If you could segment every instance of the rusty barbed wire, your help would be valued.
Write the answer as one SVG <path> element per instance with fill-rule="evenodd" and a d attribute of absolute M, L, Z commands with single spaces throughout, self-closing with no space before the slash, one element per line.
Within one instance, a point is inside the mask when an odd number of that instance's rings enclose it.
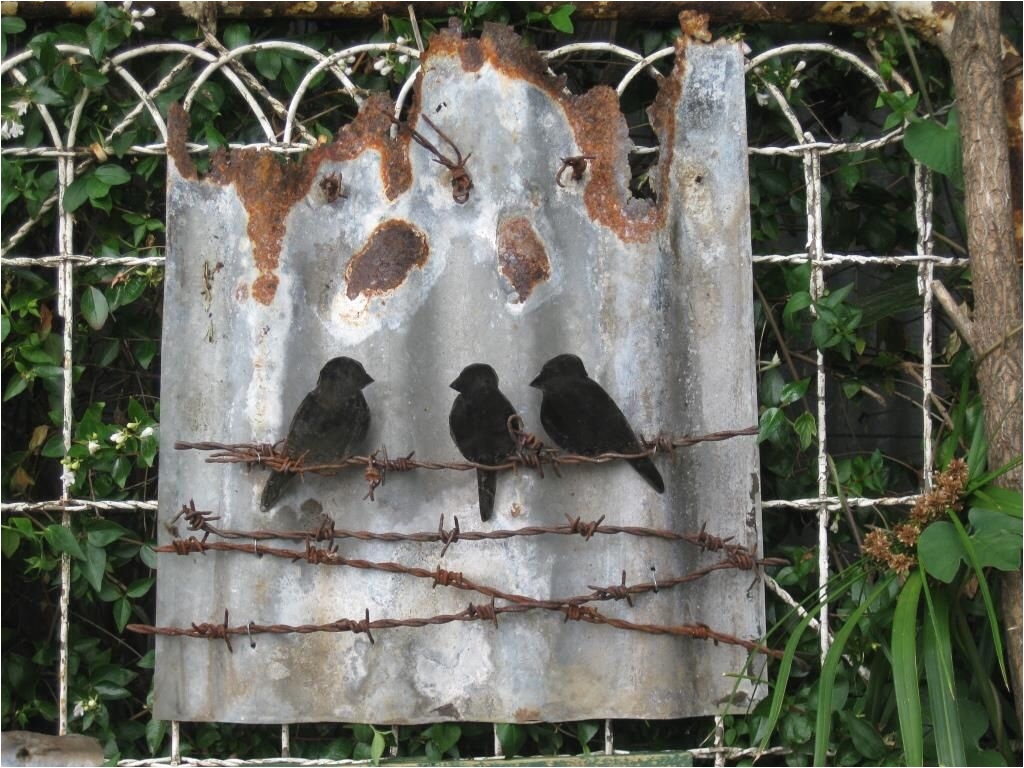
<path fill-rule="evenodd" d="M 418 144 L 432 154 L 434 161 L 448 169 L 451 175 L 452 196 L 455 202 L 462 204 L 468 201 L 470 191 L 473 187 L 473 182 L 469 174 L 465 169 L 465 164 L 473 154 L 471 152 L 464 157 L 455 143 L 425 114 L 421 113 L 420 116 L 455 153 L 455 160 L 451 159 L 443 153 L 431 142 L 407 123 L 404 123 L 391 113 L 383 110 L 380 111 L 401 130 L 406 130 Z"/>
<path fill-rule="evenodd" d="M 559 466 L 577 464 L 598 464 L 653 456 L 659 453 L 673 453 L 677 448 L 690 447 L 701 443 L 723 441 L 737 437 L 757 434 L 757 426 L 734 430 L 725 430 L 698 436 L 673 436 L 661 434 L 649 439 L 640 436 L 639 441 L 644 450 L 634 453 L 609 452 L 590 456 L 568 453 L 544 447 L 537 437 L 510 423 L 510 432 L 519 449 L 502 463 L 493 465 L 466 461 L 444 462 L 413 458 L 415 450 L 397 458 L 389 458 L 385 447 L 367 456 L 351 456 L 338 462 L 306 464 L 302 457 L 289 457 L 280 450 L 281 443 L 224 443 L 212 441 L 189 442 L 179 441 L 174 443 L 175 450 L 194 450 L 208 452 L 207 463 L 241 463 L 250 467 L 263 466 L 275 471 L 302 475 L 309 472 L 328 476 L 349 467 L 362 467 L 370 489 L 366 496 L 373 501 L 373 492 L 385 483 L 388 472 L 408 472 L 415 469 L 464 471 L 482 469 L 497 471 L 532 469 L 544 476 L 543 467 L 548 464 L 559 475 Z"/>
<path fill-rule="evenodd" d="M 526 526 L 521 528 L 484 531 L 463 531 L 456 515 L 452 529 L 444 529 L 445 514 L 440 515 L 437 531 L 403 533 L 391 532 L 356 531 L 337 528 L 333 519 L 325 514 L 314 528 L 305 530 L 281 530 L 265 529 L 249 531 L 217 528 L 211 522 L 221 518 L 210 511 L 197 509 L 193 499 L 168 522 L 168 530 L 177 538 L 175 523 L 183 517 L 190 531 L 203 532 L 202 543 L 212 534 L 224 539 L 241 539 L 259 541 L 274 539 L 300 541 L 333 541 L 337 539 L 351 539 L 367 541 L 436 543 L 444 545 L 440 555 L 444 556 L 450 546 L 459 541 L 501 540 L 521 536 L 527 537 L 549 535 L 582 536 L 586 542 L 596 535 L 624 535 L 685 542 L 698 547 L 702 551 L 725 551 L 731 556 L 752 558 L 754 554 L 742 545 L 732 541 L 733 537 L 720 537 L 708 532 L 705 522 L 697 533 L 683 533 L 664 529 L 636 526 L 623 526 L 604 524 L 604 516 L 595 521 L 587 521 L 566 514 L 567 523 L 553 526 Z"/>
<path fill-rule="evenodd" d="M 564 188 L 563 178 L 566 172 L 571 170 L 571 178 L 574 182 L 578 182 L 582 180 L 587 169 L 589 162 L 595 160 L 597 156 L 591 155 L 578 155 L 569 157 L 561 158 L 561 165 L 556 174 L 555 180 L 557 185 Z"/>
<path fill-rule="evenodd" d="M 341 566 L 359 569 L 406 575 L 434 582 L 432 587 L 443 586 L 477 593 L 489 598 L 546 610 L 561 610 L 568 605 L 583 605 L 590 602 L 625 599 L 635 595 L 658 591 L 696 581 L 720 570 L 750 570 L 757 566 L 786 564 L 783 559 L 757 559 L 747 552 L 728 553 L 724 559 L 677 577 L 662 578 L 658 582 L 626 585 L 624 569 L 621 584 L 603 587 L 587 585 L 593 591 L 589 594 L 562 598 L 535 598 L 505 591 L 491 586 L 475 582 L 458 571 L 448 571 L 439 566 L 432 570 L 388 561 L 372 561 L 344 556 L 339 553 L 337 543 L 320 546 L 308 540 L 304 550 L 261 545 L 257 540 L 245 544 L 226 541 L 208 541 L 190 537 L 186 539 L 176 538 L 170 544 L 153 547 L 156 553 L 171 553 L 184 556 L 212 551 L 233 552 L 260 557 L 269 556 L 316 565 Z"/>
<path fill-rule="evenodd" d="M 288 625 L 280 624 L 263 625 L 251 621 L 241 626 L 229 626 L 229 610 L 225 609 L 223 623 L 192 623 L 190 627 L 160 627 L 142 624 L 128 624 L 125 629 L 138 634 L 201 638 L 215 640 L 223 640 L 232 654 L 231 636 L 245 635 L 251 639 L 254 634 L 286 634 L 339 633 L 344 632 L 365 633 L 373 644 L 372 630 L 390 629 L 402 627 L 415 628 L 459 622 L 490 621 L 497 627 L 499 614 L 514 614 L 533 610 L 539 606 L 517 605 L 498 606 L 492 603 L 471 604 L 464 610 L 455 614 L 442 614 L 424 618 L 390 619 L 370 620 L 369 609 L 365 609 L 364 619 L 342 619 L 323 624 Z M 590 606 L 566 605 L 559 609 L 565 614 L 565 621 L 583 621 L 594 624 L 604 624 L 618 629 L 651 634 L 687 637 L 743 647 L 750 651 L 780 659 L 784 653 L 750 640 L 714 630 L 705 624 L 662 625 L 637 623 L 606 616 Z"/>

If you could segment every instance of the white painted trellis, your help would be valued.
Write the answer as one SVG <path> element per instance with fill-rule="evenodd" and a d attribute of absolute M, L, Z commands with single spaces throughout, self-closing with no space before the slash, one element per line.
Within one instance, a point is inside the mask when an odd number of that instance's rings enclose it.
<path fill-rule="evenodd" d="M 315 140 L 297 120 L 298 109 L 314 76 L 328 71 L 357 104 L 364 98 L 345 73 L 344 60 L 351 55 L 404 55 L 417 60 L 420 50 L 395 43 L 357 45 L 326 56 L 309 47 L 286 41 L 268 41 L 231 49 L 175 43 L 145 45 L 115 54 L 101 69 L 120 78 L 138 96 L 138 103 L 102 140 L 106 145 L 147 111 L 164 140 L 160 143 L 130 147 L 131 154 L 167 156 L 167 126 L 154 101 L 179 73 L 198 63 L 204 65 L 182 101 L 187 111 L 202 84 L 212 77 L 222 77 L 241 94 L 267 140 L 245 146 L 284 153 L 305 152 Z M 772 96 L 791 126 L 795 143 L 780 147 L 749 147 L 750 154 L 782 155 L 803 164 L 806 187 L 807 242 L 804 252 L 754 255 L 754 263 L 811 264 L 811 298 L 821 298 L 826 270 L 844 266 L 916 266 L 922 313 L 922 388 L 921 395 L 923 462 L 921 474 L 927 490 L 933 468 L 931 437 L 933 276 L 935 269 L 963 268 L 966 259 L 935 257 L 932 252 L 932 211 L 931 178 L 926 168 L 915 166 L 914 182 L 917 247 L 912 255 L 827 253 L 824 249 L 821 158 L 829 154 L 858 152 L 901 143 L 902 127 L 865 141 L 842 143 L 819 140 L 801 124 L 780 89 L 758 78 L 758 66 L 783 56 L 825 55 L 844 60 L 882 91 L 888 88 L 876 71 L 852 54 L 827 44 L 800 44 L 771 49 L 747 61 L 746 70 Z M 50 267 L 57 271 L 59 315 L 74 317 L 74 269 L 106 265 L 163 265 L 163 257 L 95 257 L 75 252 L 75 218 L 62 207 L 63 196 L 73 180 L 91 161 L 91 151 L 77 147 L 81 116 L 89 93 L 81 93 L 63 134 L 45 106 L 38 106 L 48 133 L 48 147 L 24 148 L 5 142 L 1 153 L 6 157 L 52 158 L 58 173 L 58 190 L 38 213 L 15 230 L 0 251 L 3 266 Z M 818 512 L 819 587 L 823 598 L 830 573 L 828 559 L 830 515 L 841 507 L 908 506 L 919 496 L 840 499 L 829 494 L 826 443 L 826 369 L 821 349 L 816 351 L 817 455 L 818 496 L 804 499 L 771 499 L 761 502 L 767 515 L 799 510 Z M 280 50 L 309 58 L 311 65 L 287 107 L 277 102 L 242 65 L 242 56 L 261 50 Z M 69 527 L 72 514 L 90 510 L 156 512 L 156 500 L 130 502 L 71 498 L 69 476 L 63 476 L 61 498 L 36 503 L 2 503 L 3 515 L 35 511 L 62 512 L 62 524 Z M 608 43 L 574 43 L 543 54 L 552 67 L 571 53 L 598 53 L 619 58 L 630 67 L 615 89 L 620 96 L 642 72 L 658 79 L 653 63 L 676 54 L 672 47 L 645 56 Z M 70 619 L 70 558 L 64 554 L 61 567 L 58 725 L 60 734 L 68 732 L 68 630 Z M 18 255 L 19 243 L 55 205 L 58 210 L 55 254 L 30 257 Z M 69 448 L 73 436 L 72 322 L 64 322 L 63 443 Z M 181 55 L 179 64 L 147 90 L 123 65 L 132 59 Z M 215 765 L 259 764 L 264 761 L 222 760 L 198 761 L 180 756 L 178 723 L 172 723 L 170 758 L 120 762 L 123 766 L 164 762 Z M 698 759 L 714 759 L 718 765 L 747 753 L 725 748 L 722 720 L 717 718 L 714 746 L 689 750 Z M 18 85 L 26 82 L 20 68 L 33 54 L 27 50 L 2 61 L 0 74 Z M 830 644 L 827 601 L 812 624 L 819 633 L 822 659 Z M 397 97 L 396 112 L 400 113 L 409 96 L 418 69 L 413 65 Z M 799 612 L 804 611 L 780 585 L 765 575 L 767 587 Z M 285 121 L 282 136 L 277 138 L 265 109 L 269 108 Z M 605 722 L 605 753 L 613 752 L 613 723 Z M 281 726 L 282 758 L 289 756 L 289 725 Z M 61 53 L 88 56 L 86 48 L 59 44 Z M 658 147 L 635 147 L 636 154 L 657 153 Z M 208 152 L 208 146 L 189 144 L 189 152 Z M 333 761 L 295 761 L 307 765 L 337 764 Z M 909 93 L 911 88 L 897 77 L 897 82 Z"/>

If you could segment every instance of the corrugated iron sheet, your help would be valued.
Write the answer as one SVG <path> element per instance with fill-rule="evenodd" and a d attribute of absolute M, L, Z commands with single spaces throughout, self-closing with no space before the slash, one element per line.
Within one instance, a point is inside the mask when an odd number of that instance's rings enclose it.
<path fill-rule="evenodd" d="M 327 359 L 344 354 L 360 360 L 376 382 L 363 391 L 374 415 L 366 448 L 446 461 L 461 459 L 449 436 L 448 415 L 455 393 L 447 386 L 469 362 L 488 362 L 529 429 L 541 437 L 539 392 L 527 386 L 548 357 L 574 351 L 642 433 L 696 434 L 757 424 L 742 55 L 732 44 L 688 45 L 651 112 L 663 149 L 652 183 L 658 202 L 630 199 L 627 128 L 609 88 L 572 97 L 511 34 L 494 29 L 481 41 L 439 37 L 426 56 L 410 124 L 433 141 L 426 114 L 463 153 L 473 186 L 464 205 L 454 202 L 450 173 L 404 133 L 393 139 L 381 99 L 371 99 L 338 140 L 291 161 L 249 151 L 220 156 L 201 180 L 182 149 L 183 127 L 178 123 L 168 183 L 168 245 L 162 379 L 161 519 L 168 520 L 189 500 L 220 515 L 219 526 L 236 529 L 313 528 L 322 510 L 347 529 L 412 532 L 436 529 L 439 514 L 458 515 L 463 530 L 563 524 L 566 514 L 614 524 L 712 532 L 754 547 L 761 541 L 757 456 L 753 437 L 697 446 L 657 460 L 668 490 L 659 497 L 624 463 L 568 467 L 558 476 L 527 471 L 500 476 L 493 521 L 480 523 L 473 473 L 419 471 L 390 475 L 371 503 L 361 471 L 296 479 L 275 510 L 258 511 L 266 471 L 204 463 L 202 453 L 174 451 L 173 441 L 273 442 L 285 436 L 290 418 Z M 685 717 L 720 712 L 727 700 L 741 707 L 752 689 L 737 678 L 748 656 L 742 648 L 566 621 L 559 613 L 530 612 L 482 622 L 377 631 L 372 645 L 365 634 L 259 635 L 255 645 L 170 637 L 157 638 L 156 718 L 270 723 L 312 721 L 403 723 L 445 720 L 516 721 Z M 166 627 L 221 621 L 226 607 L 235 623 L 317 624 L 346 619 L 424 617 L 461 611 L 481 597 L 404 576 L 228 553 L 160 556 L 157 623 Z M 440 561 L 438 544 L 341 541 L 340 552 L 349 557 L 460 571 L 473 580 L 539 599 L 586 594 L 589 586 L 648 581 L 683 574 L 722 558 L 683 543 L 617 535 L 540 537 L 454 543 Z M 752 572 L 721 571 L 688 586 L 599 605 L 602 612 L 642 624 L 700 623 L 753 640 L 764 632 L 763 593 Z M 582 179 L 556 178 L 563 157 L 593 155 Z"/>

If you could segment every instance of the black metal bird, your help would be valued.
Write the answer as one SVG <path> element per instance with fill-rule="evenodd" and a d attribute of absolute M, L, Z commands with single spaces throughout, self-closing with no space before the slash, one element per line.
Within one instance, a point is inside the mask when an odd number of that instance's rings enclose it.
<path fill-rule="evenodd" d="M 285 443 L 284 453 L 290 458 L 297 459 L 303 457 L 304 464 L 337 462 L 345 457 L 353 447 L 366 437 L 371 419 L 369 408 L 361 390 L 373 381 L 358 360 L 343 356 L 331 359 L 321 369 L 316 386 L 303 400 L 294 414 Z M 272 472 L 264 487 L 261 499 L 261 507 L 265 512 L 278 501 L 292 477 L 292 473 Z"/>
<path fill-rule="evenodd" d="M 543 392 L 540 416 L 542 425 L 555 444 L 565 450 L 581 455 L 590 456 L 605 453 L 639 453 L 643 450 L 629 423 L 616 404 L 600 385 L 589 377 L 580 358 L 571 354 L 563 354 L 546 361 L 539 375 L 529 384 Z M 661 475 L 649 456 L 627 460 L 658 493 L 663 493 L 665 488 Z"/>
<path fill-rule="evenodd" d="M 450 434 L 460 452 L 468 461 L 484 464 L 499 464 L 515 451 L 516 445 L 508 431 L 508 419 L 517 413 L 498 387 L 498 378 L 493 368 L 485 364 L 471 364 L 449 385 L 459 393 L 454 402 L 449 416 Z M 496 491 L 497 472 L 477 469 L 479 507 L 482 521 L 487 522 L 492 514 Z"/>

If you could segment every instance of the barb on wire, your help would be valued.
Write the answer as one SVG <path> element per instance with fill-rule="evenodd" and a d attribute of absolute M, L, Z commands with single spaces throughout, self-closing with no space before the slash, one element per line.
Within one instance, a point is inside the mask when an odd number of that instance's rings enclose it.
<path fill-rule="evenodd" d="M 276 472 L 331 474 L 349 467 L 361 467 L 373 491 L 383 483 L 387 472 L 407 472 L 415 469 L 464 471 L 482 469 L 497 471 L 516 470 L 523 468 L 537 470 L 543 478 L 543 465 L 551 466 L 557 474 L 560 465 L 581 464 L 599 464 L 654 456 L 659 453 L 673 453 L 675 449 L 707 442 L 720 442 L 737 437 L 755 435 L 759 429 L 755 426 L 736 430 L 726 430 L 698 436 L 673 436 L 661 434 L 649 439 L 640 436 L 642 451 L 633 453 L 605 453 L 589 456 L 567 453 L 547 448 L 533 435 L 525 431 L 510 419 L 509 430 L 518 449 L 502 463 L 493 465 L 473 462 L 444 462 L 414 459 L 414 450 L 403 457 L 391 459 L 383 449 L 367 456 L 354 456 L 332 463 L 306 464 L 302 458 L 287 457 L 277 446 L 266 443 L 224 443 L 209 441 L 195 442 L 179 441 L 175 443 L 175 450 L 196 450 L 209 453 L 206 463 L 241 463 L 250 466 L 264 466 Z"/>
<path fill-rule="evenodd" d="M 155 547 L 154 552 L 182 555 L 203 554 L 209 551 L 233 552 L 260 557 L 265 555 L 313 565 L 338 566 L 403 575 L 430 581 L 433 588 L 440 586 L 478 593 L 486 597 L 533 608 L 561 611 L 567 605 L 580 606 L 591 602 L 624 599 L 632 606 L 631 596 L 677 587 L 700 579 L 720 570 L 750 570 L 757 566 L 786 564 L 782 559 L 757 559 L 749 552 L 727 554 L 721 561 L 694 570 L 681 576 L 662 578 L 660 582 L 626 585 L 624 569 L 621 584 L 604 587 L 589 585 L 590 594 L 559 598 L 536 598 L 505 591 L 492 586 L 474 582 L 459 571 L 448 571 L 439 566 L 434 570 L 387 561 L 370 561 L 341 555 L 336 544 L 317 545 L 315 541 L 306 541 L 304 549 L 285 548 L 263 545 L 254 540 L 252 544 L 223 541 L 201 541 L 194 536 L 187 539 L 175 539 L 171 544 Z"/>
<path fill-rule="evenodd" d="M 450 546 L 460 541 L 503 540 L 520 536 L 564 535 L 571 536 L 580 535 L 588 542 L 596 535 L 622 535 L 686 542 L 698 547 L 703 552 L 715 552 L 723 550 L 740 563 L 746 563 L 754 555 L 746 547 L 733 541 L 734 536 L 721 537 L 708 532 L 705 522 L 697 533 L 683 532 L 637 526 L 621 526 L 604 524 L 604 515 L 596 521 L 587 521 L 566 515 L 566 524 L 550 526 L 526 526 L 521 528 L 471 531 L 461 530 L 458 518 L 454 516 L 454 527 L 447 531 L 444 526 L 444 514 L 440 515 L 437 531 L 400 533 L 394 532 L 355 531 L 337 528 L 333 519 L 325 514 L 314 528 L 305 530 L 279 530 L 269 529 L 245 530 L 223 529 L 213 525 L 212 521 L 221 519 L 211 511 L 198 510 L 193 499 L 172 519 L 171 524 L 184 517 L 190 531 L 203 531 L 202 543 L 212 534 L 224 539 L 239 539 L 261 541 L 272 539 L 315 542 L 348 539 L 367 541 L 437 543 L 444 545 L 439 556 L 444 556 Z"/>
<path fill-rule="evenodd" d="M 459 149 L 451 139 L 425 114 L 419 115 L 434 131 L 455 153 L 455 158 L 451 159 L 439 150 L 436 146 L 408 124 L 401 121 L 389 112 L 381 110 L 399 129 L 408 131 L 414 140 L 433 155 L 433 160 L 450 171 L 453 198 L 457 203 L 462 204 L 468 201 L 470 191 L 473 187 L 473 182 L 465 168 L 465 163 L 471 158 L 472 152 L 463 157 Z"/>
<path fill-rule="evenodd" d="M 560 159 L 561 165 L 556 175 L 555 180 L 557 185 L 564 188 L 563 178 L 566 172 L 571 170 L 571 178 L 574 182 L 578 182 L 582 180 L 587 169 L 589 162 L 596 159 L 596 156 L 590 155 L 578 155 Z"/>
<path fill-rule="evenodd" d="M 125 629 L 138 634 L 213 639 L 223 639 L 233 653 L 229 638 L 234 635 L 244 635 L 250 639 L 257 634 L 285 634 L 340 633 L 344 632 L 365 633 L 373 644 L 371 630 L 392 629 L 400 627 L 414 628 L 458 622 L 489 621 L 498 626 L 497 618 L 498 614 L 514 614 L 531 610 L 539 606 L 513 605 L 496 605 L 492 602 L 481 604 L 470 603 L 466 609 L 456 614 L 445 614 L 422 618 L 370 620 L 368 608 L 361 620 L 343 619 L 323 624 L 288 625 L 280 624 L 265 625 L 252 622 L 233 627 L 228 625 L 226 609 L 224 624 L 194 623 L 189 628 L 175 627 L 160 627 L 142 624 L 128 624 Z M 617 629 L 659 635 L 685 637 L 744 647 L 748 650 L 780 659 L 784 653 L 754 641 L 714 630 L 705 624 L 662 625 L 637 623 L 606 616 L 590 606 L 564 605 L 557 609 L 569 620 L 607 625 Z"/>

